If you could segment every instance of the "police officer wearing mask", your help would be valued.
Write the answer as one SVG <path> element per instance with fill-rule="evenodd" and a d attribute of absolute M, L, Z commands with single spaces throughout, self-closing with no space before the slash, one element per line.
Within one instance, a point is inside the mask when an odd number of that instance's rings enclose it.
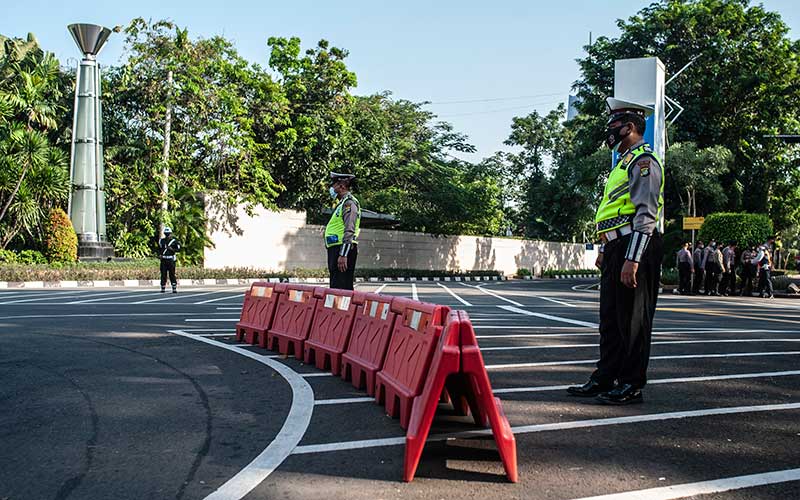
<path fill-rule="evenodd" d="M 354 272 L 358 251 L 358 236 L 360 232 L 361 209 L 358 201 L 350 192 L 356 176 L 350 174 L 330 173 L 331 185 L 329 189 L 331 197 L 336 200 L 336 205 L 325 230 L 325 241 L 328 257 L 328 267 L 330 275 L 330 288 L 353 290 Z"/>
<path fill-rule="evenodd" d="M 663 212 L 664 177 L 661 160 L 643 139 L 646 125 L 645 117 L 653 112 L 650 106 L 608 98 L 610 114 L 607 124 L 607 145 L 620 153 L 606 184 L 603 197 L 595 218 L 597 230 L 603 243 L 601 257 L 597 259 L 602 271 L 600 294 L 600 357 L 595 370 L 585 384 L 567 388 L 569 395 L 584 397 L 596 397 L 601 403 L 622 405 L 643 402 L 642 389 L 646 383 L 646 373 L 649 361 L 652 325 L 655 312 L 663 253 L 662 239 L 657 227 Z"/>
<path fill-rule="evenodd" d="M 165 227 L 163 231 L 165 236 L 159 240 L 160 276 L 161 293 L 166 293 L 166 288 L 167 274 L 169 278 L 172 288 L 172 293 L 177 293 L 176 266 L 176 254 L 181 248 L 180 244 L 176 238 L 172 235 L 172 231 L 170 227 Z"/>

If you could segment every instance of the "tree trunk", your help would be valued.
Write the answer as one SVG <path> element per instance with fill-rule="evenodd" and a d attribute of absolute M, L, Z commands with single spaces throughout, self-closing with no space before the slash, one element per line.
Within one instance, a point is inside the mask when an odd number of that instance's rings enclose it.
<path fill-rule="evenodd" d="M 14 189 L 0 212 L 0 221 L 2 221 L 11 203 L 15 197 L 17 193 L 20 188 L 28 169 L 27 164 L 23 169 L 22 173 Z"/>

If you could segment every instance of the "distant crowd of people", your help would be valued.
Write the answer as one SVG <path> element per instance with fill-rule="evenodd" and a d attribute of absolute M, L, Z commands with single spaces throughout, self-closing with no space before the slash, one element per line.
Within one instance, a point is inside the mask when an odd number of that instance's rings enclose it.
<path fill-rule="evenodd" d="M 754 291 L 762 298 L 773 298 L 772 272 L 775 247 L 775 237 L 770 237 L 762 245 L 744 248 L 737 259 L 737 241 L 730 241 L 726 247 L 712 239 L 707 246 L 699 240 L 693 250 L 691 242 L 685 242 L 682 248 L 677 252 L 676 261 L 679 276 L 678 293 L 686 295 L 702 294 L 716 296 L 727 296 L 731 295 L 752 296 Z M 737 276 L 741 276 L 741 286 L 737 289 Z"/>

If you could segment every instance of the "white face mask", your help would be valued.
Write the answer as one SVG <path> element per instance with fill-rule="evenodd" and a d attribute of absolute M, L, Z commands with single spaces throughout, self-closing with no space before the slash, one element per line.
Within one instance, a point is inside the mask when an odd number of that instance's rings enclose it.
<path fill-rule="evenodd" d="M 338 196 L 338 195 L 333 187 L 329 187 L 329 193 L 332 199 L 336 199 Z"/>

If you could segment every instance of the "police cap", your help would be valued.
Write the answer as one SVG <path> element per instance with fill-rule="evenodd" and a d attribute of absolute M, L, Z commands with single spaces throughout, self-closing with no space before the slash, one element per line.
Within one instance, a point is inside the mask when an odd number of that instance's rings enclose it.
<path fill-rule="evenodd" d="M 634 115 L 639 116 L 645 119 L 654 113 L 654 107 L 631 101 L 609 97 L 605 100 L 608 108 L 609 116 L 607 121 L 607 125 L 619 120 L 624 119 L 626 115 Z"/>
<path fill-rule="evenodd" d="M 339 181 L 344 181 L 348 183 L 348 184 L 352 183 L 355 179 L 355 175 L 351 174 L 340 173 L 334 172 L 330 172 L 330 180 L 332 184 Z"/>

